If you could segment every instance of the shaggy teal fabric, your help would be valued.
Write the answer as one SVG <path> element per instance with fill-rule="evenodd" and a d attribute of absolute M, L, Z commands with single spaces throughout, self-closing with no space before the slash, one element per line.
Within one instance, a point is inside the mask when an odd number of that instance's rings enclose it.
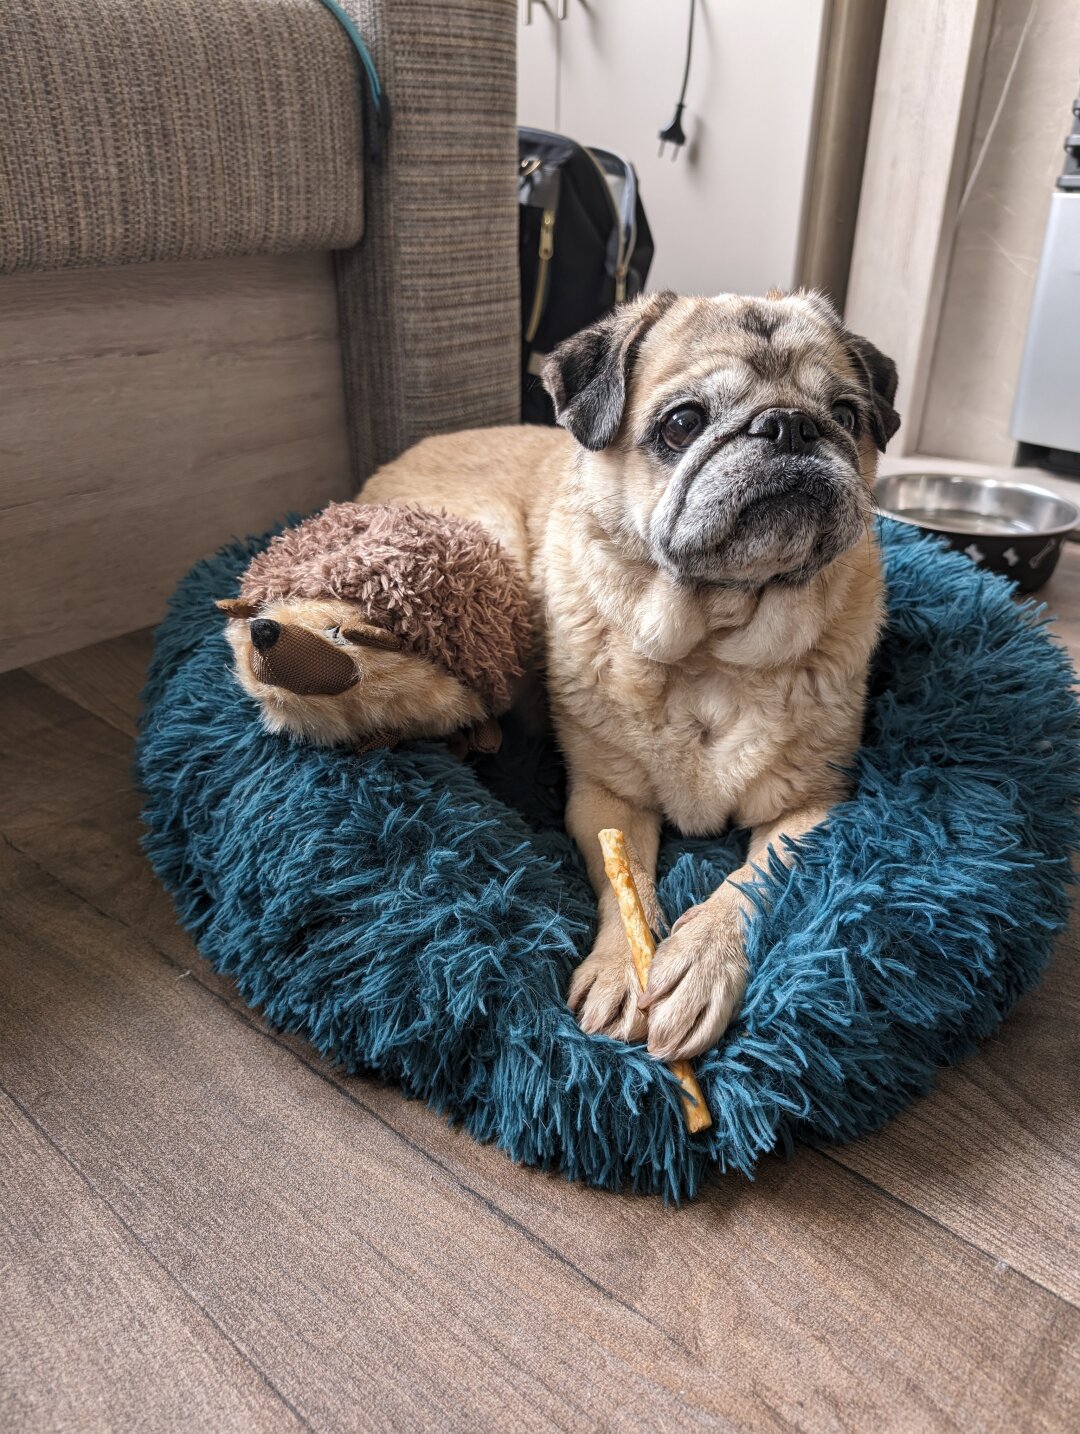
<path fill-rule="evenodd" d="M 882 525 L 890 609 L 851 798 L 801 844 L 799 865 L 762 874 L 763 907 L 748 929 L 750 981 L 740 1019 L 696 1068 L 715 1120 L 708 1132 L 687 1136 L 674 1080 L 641 1049 L 581 1034 L 563 1004 L 570 969 L 591 943 L 594 903 L 578 857 L 562 828 L 563 772 L 555 751 L 512 730 L 499 757 L 461 766 L 436 744 L 362 755 L 305 748 L 261 732 L 254 707 L 233 681 L 215 598 L 234 592 L 238 575 L 266 539 L 236 544 L 197 566 L 181 584 L 157 639 L 139 750 L 149 857 L 202 951 L 277 1028 L 299 1033 L 350 1072 L 376 1072 L 521 1160 L 602 1186 L 692 1197 L 710 1166 L 750 1173 L 761 1154 L 793 1141 L 843 1141 L 872 1130 L 932 1086 L 937 1068 L 964 1057 L 1036 982 L 1065 917 L 1080 784 L 1077 711 L 1067 659 L 1046 634 L 1037 608 L 1013 604 L 1006 584 L 901 525 Z M 668 832 L 661 853 L 661 896 L 671 915 L 704 898 L 741 858 L 742 836 L 687 840 Z"/>

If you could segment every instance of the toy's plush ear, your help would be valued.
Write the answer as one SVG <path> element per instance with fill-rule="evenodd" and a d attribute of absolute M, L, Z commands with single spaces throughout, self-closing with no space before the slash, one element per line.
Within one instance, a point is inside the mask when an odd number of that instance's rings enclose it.
<path fill-rule="evenodd" d="M 256 605 L 239 598 L 217 600 L 215 604 L 217 608 L 233 619 L 249 619 L 255 616 L 258 610 Z"/>
<path fill-rule="evenodd" d="M 349 628 L 341 630 L 341 636 L 347 641 L 357 645 L 375 647 L 390 651 L 400 651 L 403 646 L 401 639 L 391 631 L 371 624 L 358 622 L 352 624 Z"/>

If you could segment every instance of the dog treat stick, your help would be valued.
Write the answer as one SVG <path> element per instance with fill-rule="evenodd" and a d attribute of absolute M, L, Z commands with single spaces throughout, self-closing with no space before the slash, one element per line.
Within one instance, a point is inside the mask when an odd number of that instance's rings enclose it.
<path fill-rule="evenodd" d="M 656 947 L 633 875 L 624 834 L 619 830 L 606 829 L 597 834 L 603 853 L 606 873 L 615 893 L 640 986 L 644 990 Z M 711 1116 L 690 1062 L 685 1059 L 671 1063 L 670 1068 L 682 1085 L 684 1116 L 688 1130 L 693 1134 L 711 1125 Z"/>

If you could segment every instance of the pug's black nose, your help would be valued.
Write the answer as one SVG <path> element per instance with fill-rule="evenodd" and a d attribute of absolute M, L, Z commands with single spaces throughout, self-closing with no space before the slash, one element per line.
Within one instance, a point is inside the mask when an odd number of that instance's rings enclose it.
<path fill-rule="evenodd" d="M 820 439 L 820 432 L 814 420 L 802 410 L 773 408 L 758 414 L 752 421 L 747 430 L 748 436 L 765 439 L 774 443 L 783 451 L 795 454 L 804 454 L 813 450 Z"/>
<path fill-rule="evenodd" d="M 260 652 L 266 651 L 273 647 L 281 633 L 281 625 L 274 620 L 263 618 L 256 618 L 250 622 L 250 634 L 253 645 Z"/>

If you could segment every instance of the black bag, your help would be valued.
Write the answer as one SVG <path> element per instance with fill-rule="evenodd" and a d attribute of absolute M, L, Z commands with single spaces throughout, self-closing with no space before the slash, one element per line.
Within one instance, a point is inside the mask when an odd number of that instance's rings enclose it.
<path fill-rule="evenodd" d="M 654 253 L 650 229 L 640 200 L 636 173 L 628 161 L 606 150 L 584 148 L 565 136 L 523 127 L 519 131 L 519 233 L 522 312 L 522 422 L 553 424 L 552 405 L 538 378 L 544 358 L 561 341 L 599 318 L 617 303 L 642 291 Z"/>

